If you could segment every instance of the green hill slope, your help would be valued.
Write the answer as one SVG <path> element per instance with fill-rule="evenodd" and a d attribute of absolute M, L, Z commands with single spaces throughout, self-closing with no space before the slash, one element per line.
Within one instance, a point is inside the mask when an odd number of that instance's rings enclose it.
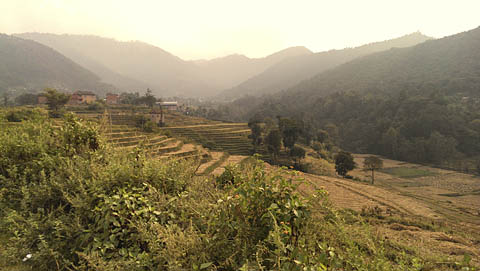
<path fill-rule="evenodd" d="M 341 50 L 334 50 L 312 54 L 308 54 L 300 55 L 288 58 L 272 66 L 263 72 L 249 79 L 235 87 L 224 92 L 225 97 L 238 97 L 244 95 L 259 95 L 272 93 L 287 89 L 317 74 L 359 57 L 378 52 L 388 50 L 395 47 L 399 48 L 412 46 L 424 42 L 430 38 L 418 32 L 410 34 L 394 39 L 381 42 L 377 42 L 353 48 L 348 48 Z"/>
<path fill-rule="evenodd" d="M 85 89 L 97 91 L 97 92 L 111 89 L 114 87 L 100 83 L 99 77 L 52 49 L 36 42 L 2 34 L 0 34 L 0 92 L 11 89 L 20 90 L 40 90 L 46 87 L 53 87 L 61 89 L 72 90 Z"/>
<path fill-rule="evenodd" d="M 246 117 L 256 114 L 273 117 L 280 115 L 289 116 L 307 121 L 319 129 L 333 129 L 336 143 L 347 150 L 364 153 L 376 153 L 400 160 L 439 165 L 473 173 L 477 168 L 480 155 L 480 92 L 480 27 L 473 30 L 437 40 L 429 41 L 410 48 L 397 48 L 360 58 L 318 75 L 284 92 L 276 98 L 272 97 L 249 112 Z"/>
<path fill-rule="evenodd" d="M 288 57 L 311 53 L 308 49 L 301 47 L 291 47 L 263 58 L 252 59 L 242 55 L 232 55 L 210 60 L 186 61 L 158 47 L 143 42 L 135 41 L 124 42 L 112 39 L 89 35 L 60 35 L 44 33 L 24 33 L 15 35 L 26 39 L 30 39 L 51 47 L 100 76 L 103 81 L 113 84 L 124 90 L 130 90 L 142 91 L 149 87 L 159 96 L 187 96 L 194 97 L 215 95 L 225 88 L 230 88 L 247 79 L 263 71 L 269 67 Z"/>
<path fill-rule="evenodd" d="M 467 95 L 477 94 L 480 82 L 480 27 L 473 30 L 437 40 L 430 41 L 408 48 L 396 48 L 354 60 L 337 68 L 318 75 L 295 86 L 288 90 L 286 96 L 296 97 L 296 101 L 302 104 L 307 101 L 313 101 L 312 97 L 318 97 L 331 93 L 342 91 L 368 92 L 374 94 L 396 93 L 402 90 L 407 91 L 428 92 L 432 90 L 441 90 L 451 94 L 463 93 Z"/>

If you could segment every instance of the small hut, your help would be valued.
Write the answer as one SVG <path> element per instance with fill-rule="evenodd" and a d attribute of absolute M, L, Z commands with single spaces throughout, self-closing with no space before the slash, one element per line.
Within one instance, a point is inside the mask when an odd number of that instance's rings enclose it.
<path fill-rule="evenodd" d="M 149 114 L 150 116 L 150 120 L 159 126 L 163 126 L 164 122 L 164 117 L 162 109 L 157 107 L 153 107 Z"/>

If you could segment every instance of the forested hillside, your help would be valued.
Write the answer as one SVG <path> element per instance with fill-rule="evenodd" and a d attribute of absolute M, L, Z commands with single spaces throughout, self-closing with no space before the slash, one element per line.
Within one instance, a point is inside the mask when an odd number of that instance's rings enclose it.
<path fill-rule="evenodd" d="M 215 95 L 224 89 L 230 88 L 286 58 L 293 56 L 302 55 L 311 53 L 308 49 L 301 47 L 288 48 L 263 58 L 252 59 L 242 55 L 233 55 L 212 60 L 194 61 L 186 61 L 158 47 L 140 41 L 123 42 L 102 37 L 82 35 L 60 35 L 41 33 L 23 33 L 16 36 L 34 40 L 53 48 L 99 75 L 103 81 L 113 84 L 124 90 L 144 91 L 148 87 L 153 89 L 154 93 L 160 96 L 184 96 L 197 97 Z"/>
<path fill-rule="evenodd" d="M 30 40 L 26 40 L 8 35 L 0 34 L 0 92 L 12 89 L 19 91 L 24 90 L 40 90 L 46 87 L 53 87 L 61 89 L 73 90 L 84 89 L 99 91 L 106 91 L 114 87 L 101 83 L 96 75 L 80 66 L 51 48 Z"/>
<path fill-rule="evenodd" d="M 158 94 L 186 94 L 195 95 L 194 91 L 204 91 L 208 89 L 207 84 L 192 76 L 194 67 L 177 57 L 157 47 L 139 41 L 121 42 L 111 39 L 87 35 L 61 35 L 37 33 L 27 33 L 16 35 L 24 38 L 31 39 L 51 47 L 61 52 L 67 56 L 91 69 L 96 73 L 104 76 L 102 80 L 111 80 L 110 83 L 118 85 L 123 89 L 141 91 L 146 87 L 150 87 Z"/>
<path fill-rule="evenodd" d="M 206 61 L 196 61 L 196 64 L 201 67 L 200 72 L 204 78 L 208 78 L 209 82 L 213 82 L 221 90 L 226 89 L 239 84 L 249 78 L 253 77 L 280 62 L 292 58 L 312 55 L 311 51 L 304 47 L 299 46 L 297 47 L 291 47 L 262 58 L 249 58 L 243 55 L 232 55 L 225 57 L 217 58 Z"/>
<path fill-rule="evenodd" d="M 341 50 L 334 50 L 312 54 L 306 54 L 288 58 L 269 68 L 263 72 L 249 79 L 237 86 L 224 92 L 223 95 L 227 97 L 239 97 L 245 95 L 259 95 L 272 93 L 287 89 L 319 73 L 347 62 L 359 57 L 393 48 L 407 47 L 416 45 L 430 39 L 430 38 L 418 32 L 394 39 L 381 42 L 377 42 L 353 48 L 348 48 Z"/>
<path fill-rule="evenodd" d="M 228 110 L 223 109 L 213 113 L 225 118 L 234 116 L 239 111 L 246 120 L 254 114 L 273 117 L 280 115 L 294 117 L 311 123 L 319 129 L 324 129 L 327 125 L 330 130 L 329 135 L 341 146 L 354 152 L 372 152 L 407 161 L 447 164 L 456 168 L 475 168 L 480 150 L 480 28 L 437 40 L 428 41 L 410 48 L 397 48 L 360 58 L 323 73 L 292 88 L 276 97 L 270 97 L 247 113 L 237 109 L 234 102 Z"/>

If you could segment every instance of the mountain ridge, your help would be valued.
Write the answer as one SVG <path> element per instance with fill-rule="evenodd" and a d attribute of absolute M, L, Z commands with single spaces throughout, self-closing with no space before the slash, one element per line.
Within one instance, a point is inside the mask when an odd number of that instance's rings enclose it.
<path fill-rule="evenodd" d="M 284 58 L 310 52 L 305 48 L 297 47 L 287 48 L 263 58 L 253 59 L 239 55 L 232 55 L 205 61 L 186 61 L 156 46 L 140 41 L 123 41 L 91 35 L 83 35 L 39 33 L 30 33 L 14 34 L 23 38 L 31 39 L 53 48 L 99 75 L 103 81 L 116 85 L 123 90 L 141 89 L 152 88 L 157 95 L 164 96 L 173 95 L 194 96 L 211 96 L 226 88 L 231 87 L 262 71 Z"/>
<path fill-rule="evenodd" d="M 272 66 L 263 72 L 252 77 L 233 88 L 223 91 L 221 96 L 229 98 L 239 97 L 246 94 L 251 95 L 259 95 L 272 93 L 287 89 L 298 83 L 324 71 L 362 56 L 396 47 L 408 47 L 425 41 L 432 38 L 424 35 L 419 32 L 415 32 L 393 39 L 375 42 L 352 48 L 348 47 L 340 50 L 332 50 L 305 55 L 287 58 L 277 64 Z"/>
<path fill-rule="evenodd" d="M 31 40 L 19 38 L 14 36 L 4 34 L 0 34 L 0 86 L 4 91 L 9 89 L 20 90 L 28 90 L 39 91 L 46 87 L 52 87 L 67 90 L 92 90 L 98 93 L 114 90 L 113 86 L 101 83 L 99 77 L 53 49 L 49 47 Z"/>
<path fill-rule="evenodd" d="M 415 86 L 415 91 L 426 90 L 429 84 L 434 84 L 436 88 L 448 91 L 456 90 L 461 85 L 457 79 L 467 79 L 480 82 L 480 54 L 480 27 L 436 40 L 430 40 L 411 47 L 401 48 L 394 48 L 390 50 L 379 52 L 355 59 L 336 68 L 317 75 L 289 89 L 284 93 L 291 97 L 300 95 L 306 97 L 311 101 L 313 97 L 318 97 L 339 91 L 344 92 L 352 91 L 390 94 Z M 353 78 L 353 80 L 345 80 L 345 78 Z M 302 99 L 306 102 L 307 98 Z"/>

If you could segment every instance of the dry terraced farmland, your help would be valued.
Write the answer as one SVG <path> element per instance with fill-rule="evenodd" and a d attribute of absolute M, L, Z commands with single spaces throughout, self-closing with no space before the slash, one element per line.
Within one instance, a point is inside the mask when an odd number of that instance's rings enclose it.
<path fill-rule="evenodd" d="M 440 258 L 449 255 L 457 261 L 465 254 L 473 255 L 476 263 L 480 257 L 480 178 L 450 171 L 385 159 L 384 170 L 377 173 L 375 186 L 369 184 L 370 173 L 358 169 L 353 171 L 351 175 L 366 181 L 360 182 L 339 178 L 298 173 L 306 181 L 299 186 L 300 193 L 311 194 L 316 189 L 322 188 L 329 192 L 329 201 L 340 210 L 349 210 L 365 215 L 379 235 L 384 236 L 427 255 L 439 254 Z M 178 120 L 179 123 L 169 122 L 170 126 L 162 129 L 160 133 L 144 133 L 130 124 L 127 116 L 118 113 L 117 117 L 100 114 L 79 114 L 85 119 L 100 120 L 103 133 L 112 146 L 121 150 L 131 151 L 138 147 L 144 149 L 153 158 L 195 159 L 200 162 L 196 175 L 221 175 L 226 165 L 239 163 L 249 157 L 250 146 L 248 126 L 244 123 L 224 123 L 207 121 L 174 114 L 170 115 L 170 121 Z M 186 138 L 202 144 L 205 139 L 214 144 L 214 148 L 206 149 L 197 144 L 186 143 L 180 138 Z M 362 166 L 364 155 L 356 155 L 355 159 L 358 165 Z M 1 126 L 13 126 L 22 124 L 2 123 Z M 175 137 L 165 136 L 167 130 Z M 276 168 L 266 164 L 272 170 Z M 104 119 L 113 120 L 105 123 Z"/>

